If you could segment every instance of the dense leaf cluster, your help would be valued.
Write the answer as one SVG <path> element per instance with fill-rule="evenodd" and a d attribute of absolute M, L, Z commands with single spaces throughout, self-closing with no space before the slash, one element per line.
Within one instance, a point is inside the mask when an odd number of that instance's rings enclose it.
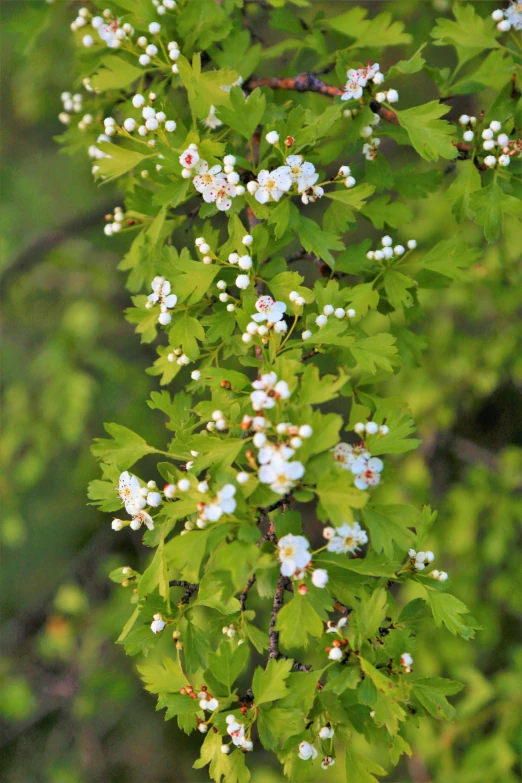
<path fill-rule="evenodd" d="M 137 667 L 149 691 L 158 695 L 158 705 L 188 733 L 198 729 L 205 735 L 196 768 L 209 764 L 213 780 L 248 782 L 248 744 L 232 742 L 231 714 L 247 739 L 276 753 L 292 781 L 322 774 L 307 752 L 310 745 L 327 765 L 343 752 L 347 780 L 371 781 L 386 771 L 359 751 L 357 736 L 388 749 L 392 765 L 410 749 L 405 730 L 425 715 L 451 720 L 454 712 L 447 698 L 460 690 L 460 683 L 436 677 L 418 679 L 407 663 L 426 618 L 469 640 L 476 626 L 465 605 L 439 579 L 415 565 L 436 516 L 429 508 L 387 502 L 386 486 L 402 480 L 394 456 L 416 448 L 406 386 L 399 397 L 382 396 L 382 383 L 423 360 L 419 289 L 440 289 L 463 279 L 482 253 L 459 234 L 426 248 L 412 242 L 384 255 L 381 234 L 387 230 L 407 240 L 412 202 L 443 188 L 458 221 L 480 224 L 489 243 L 499 237 L 505 215 L 519 215 L 519 52 L 501 43 L 496 27 L 469 5 L 455 10 L 455 21 L 441 20 L 431 34 L 437 46 L 454 46 L 459 62 L 455 72 L 428 66 L 423 46 L 388 70 L 385 80 L 428 78 L 430 101 L 406 109 L 377 98 L 378 86 L 366 85 L 361 98 L 341 102 L 347 69 L 360 67 L 383 47 L 410 43 L 410 35 L 386 12 L 370 18 L 362 8 L 304 19 L 285 3 L 261 4 L 260 19 L 282 33 L 280 42 L 268 48 L 257 41 L 242 1 L 189 0 L 161 17 L 145 0 L 120 0 L 112 9 L 115 28 L 130 24 L 135 32 L 111 54 L 102 39 L 82 50 L 83 27 L 76 32 L 93 122 L 85 131 L 73 123 L 61 139 L 72 148 L 95 147 L 95 174 L 102 182 L 119 177 L 125 192 L 123 229 L 134 237 L 122 264 L 134 305 L 125 314 L 145 343 L 159 339 L 158 357 L 149 371 L 166 387 L 179 374 L 185 389 L 172 396 L 167 390 L 154 392 L 147 404 L 166 416 L 166 440 L 156 446 L 119 423 L 106 425 L 109 438 L 97 440 L 93 450 L 102 463 L 102 478 L 91 483 L 88 497 L 104 511 L 121 514 L 121 475 L 136 467 L 139 491 L 147 487 L 154 459 L 156 483 L 167 485 L 160 502 L 149 502 L 143 543 L 155 551 L 144 574 L 125 568 L 111 573 L 112 580 L 132 589 L 133 611 L 119 638 L 129 655 L 145 656 L 160 646 L 166 657 Z M 232 155 L 242 188 L 224 214 L 197 192 L 180 159 L 191 144 L 208 166 L 221 166 Z M 320 174 L 323 194 L 288 189 L 277 199 L 262 202 L 248 186 L 263 172 L 284 165 L 288 155 L 302 155 Z M 446 120 L 448 96 L 469 94 L 486 86 L 497 90 L 497 98 L 476 122 L 473 143 L 462 140 L 462 124 Z M 155 93 L 154 106 L 176 122 L 175 131 L 139 136 L 123 129 L 126 117 L 141 122 L 133 97 Z M 271 481 L 263 480 L 259 430 L 277 452 L 290 448 L 304 471 L 287 476 L 287 460 Z M 495 120 L 509 137 L 510 166 L 489 168 L 480 134 Z M 284 330 L 248 331 L 262 296 L 284 304 Z M 349 544 L 337 551 L 318 536 L 316 519 L 330 529 L 367 530 L 363 551 Z M 309 565 L 284 574 L 284 542 L 303 536 L 312 541 Z M 154 279 L 168 280 L 176 300 L 167 323 L 158 322 L 159 306 L 149 298 Z M 157 59 L 138 69 L 138 34 L 150 38 L 149 27 L 160 21 Z M 368 454 L 360 474 L 335 457 L 342 442 Z M 365 131 L 377 123 L 384 145 L 361 164 Z M 233 508 L 213 520 L 209 511 L 229 485 L 235 487 Z M 263 624 L 249 604 L 255 591 L 270 607 L 269 623 Z M 364 220 L 373 238 L 350 244 L 350 230 Z M 239 285 L 236 257 L 251 257 L 246 286 Z M 269 405 L 253 406 L 255 383 L 267 385 Z M 355 481 L 376 457 L 379 463 L 363 490 Z M 308 70 L 306 78 L 281 63 L 287 53 Z M 114 117 L 118 132 L 99 140 L 106 117 Z M 406 603 L 400 586 L 415 583 L 418 597 Z M 357 184 L 348 186 L 337 172 L 348 165 Z M 202 704 L 206 691 L 219 703 L 210 713 Z M 168 46 L 172 40 L 179 46 L 174 72 Z M 316 571 L 328 572 L 325 586 L 313 578 Z M 323 727 L 333 727 L 335 740 L 320 736 Z M 278 143 L 266 140 L 275 130 Z"/>

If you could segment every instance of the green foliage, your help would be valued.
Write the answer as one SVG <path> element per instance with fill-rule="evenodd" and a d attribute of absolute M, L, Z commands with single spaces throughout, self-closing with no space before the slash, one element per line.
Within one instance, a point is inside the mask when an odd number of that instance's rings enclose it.
<path fill-rule="evenodd" d="M 139 656 L 138 671 L 148 690 L 183 732 L 206 732 L 196 770 L 208 765 L 212 780 L 249 781 L 249 738 L 277 755 L 291 780 L 322 779 L 318 764 L 298 757 L 299 743 L 310 742 L 325 756 L 343 754 L 347 781 L 373 782 L 411 750 L 420 716 L 452 720 L 457 713 L 446 697 L 458 694 L 460 683 L 440 677 L 435 654 L 426 655 L 425 638 L 434 650 L 471 640 L 477 627 L 465 604 L 427 569 L 420 572 L 408 550 L 426 548 L 435 516 L 427 505 L 410 408 L 430 422 L 420 398 L 434 396 L 426 351 L 444 339 L 446 310 L 479 285 L 484 245 L 498 240 L 520 214 L 517 161 L 488 171 L 477 125 L 474 144 L 462 143 L 461 130 L 439 98 L 397 111 L 382 100 L 380 127 L 385 142 L 364 170 L 358 164 L 379 88 L 369 80 L 360 98 L 342 104 L 337 86 L 302 85 L 282 77 L 264 77 L 266 59 L 271 73 L 303 70 L 328 73 L 337 61 L 338 82 L 344 84 L 346 70 L 370 59 L 390 60 L 383 47 L 416 44 L 384 76 L 399 80 L 401 94 L 431 78 L 429 97 L 509 88 L 516 50 L 500 53 L 493 24 L 470 6 L 456 7 L 455 22 L 442 18 L 431 31 L 436 45 L 456 48 L 460 70 L 487 48 L 496 58 L 460 73 L 432 68 L 436 53 L 387 11 L 371 17 L 357 6 L 330 18 L 303 3 L 244 4 L 232 1 L 190 0 L 162 16 L 157 55 L 150 67 L 137 68 L 138 47 L 132 37 L 112 56 L 100 42 L 79 57 L 79 71 L 97 92 L 87 97 L 96 129 L 81 130 L 74 116 L 61 141 L 70 149 L 98 147 L 96 179 L 104 184 L 118 177 L 124 200 L 121 234 L 135 239 L 120 267 L 134 296 L 126 316 L 146 345 L 158 339 L 157 358 L 147 372 L 171 390 L 135 389 L 142 406 L 136 414 L 125 403 L 110 413 L 148 435 L 146 440 L 122 424 L 105 425 L 110 438 L 98 438 L 92 448 L 103 474 L 89 485 L 89 499 L 103 511 L 131 517 L 134 537 L 146 513 L 143 543 L 154 550 L 140 569 L 112 568 L 111 579 L 126 589 L 133 611 L 118 640 L 129 656 Z M 232 154 L 241 187 L 284 164 L 288 154 L 299 154 L 315 167 L 322 194 L 295 182 L 272 201 L 236 191 L 226 215 L 183 174 L 180 156 L 192 143 L 210 167 Z M 285 575 L 284 535 L 312 536 L 312 519 L 341 530 L 345 549 L 310 544 L 310 563 Z M 148 141 L 120 130 L 126 116 L 142 121 L 130 98 L 155 91 L 154 108 L 177 120 L 176 131 L 151 130 Z M 442 351 L 445 394 L 450 395 L 467 374 L 457 366 L 461 350 L 446 344 Z M 515 143 L 515 97 L 508 90 L 490 110 Z M 144 35 L 156 12 L 133 0 L 117 3 L 138 33 Z M 166 278 L 177 300 L 166 319 L 149 295 L 154 277 Z M 258 297 L 270 294 L 286 307 L 283 320 L 249 328 L 262 309 Z M 366 451 L 359 473 L 331 453 L 341 440 L 354 446 L 362 437 Z M 508 349 L 496 346 L 481 386 L 503 371 L 517 336 L 508 334 Z M 253 42 L 258 16 L 266 28 L 295 35 L 271 46 Z M 229 741 L 228 714 L 245 727 L 243 750 L 220 751 Z M 118 495 L 119 473 L 137 466 L 132 501 Z M 407 245 L 406 252 L 375 253 L 384 230 L 393 230 L 393 246 Z M 96 142 L 106 116 L 117 117 L 115 139 Z M 270 374 L 263 405 L 254 404 L 252 383 Z M 168 418 L 161 431 L 140 418 L 153 410 Z M 178 75 L 165 48 L 171 39 L 179 42 Z M 410 649 L 416 658 L 413 679 L 400 657 Z M 348 163 L 358 184 L 352 188 L 337 171 Z M 323 742 L 318 731 L 327 724 L 335 728 L 335 742 Z M 263 454 L 258 429 L 282 458 Z M 439 428 L 450 417 L 441 391 Z M 427 424 L 422 432 L 429 452 L 434 433 Z M 190 691 L 218 700 L 213 710 Z M 324 624 L 351 618 L 333 634 Z M 369 538 L 353 542 L 357 522 Z M 193 246 L 198 236 L 211 248 L 203 253 Z M 275 147 L 265 137 L 275 128 L 280 136 Z M 490 264 L 500 280 L 501 255 Z M 250 279 L 247 288 L 235 284 L 239 273 Z M 124 382 L 131 395 L 137 370 Z M 464 667 L 465 686 L 478 687 Z M 329 573 L 325 590 L 321 583 L 319 568 Z M 452 583 L 450 589 L 460 595 L 465 583 Z M 262 474 L 272 467 L 277 474 L 265 482 Z M 446 765 L 439 780 L 453 780 Z M 114 615 L 128 616 L 121 601 Z M 446 163 L 459 157 L 455 173 Z M 417 679 L 417 666 L 430 675 Z M 411 375 L 416 364 L 422 383 Z M 416 251 L 406 244 L 415 235 Z"/>

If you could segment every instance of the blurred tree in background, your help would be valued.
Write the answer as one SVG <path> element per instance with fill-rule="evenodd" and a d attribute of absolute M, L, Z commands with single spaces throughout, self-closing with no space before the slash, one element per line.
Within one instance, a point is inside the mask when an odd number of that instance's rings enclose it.
<path fill-rule="evenodd" d="M 106 578 L 110 570 L 125 563 L 142 570 L 146 553 L 131 535 L 113 536 L 102 516 L 85 504 L 85 486 L 98 473 L 89 448 L 103 421 L 120 421 L 159 440 L 160 422 L 143 402 L 158 383 L 142 371 L 152 363 L 153 348 L 139 345 L 121 313 L 128 303 L 117 264 L 126 249 L 127 239 L 103 237 L 103 215 L 121 200 L 113 185 L 94 186 L 87 158 L 60 154 L 53 138 L 59 131 L 60 93 L 71 86 L 73 44 L 67 32 L 75 4 L 59 3 L 51 15 L 44 2 L 3 5 L 1 90 L 3 102 L 2 211 L 4 366 L 1 456 L 2 523 L 0 702 L 0 778 L 10 783 L 200 782 L 206 778 L 191 766 L 200 740 L 179 734 L 172 721 L 165 723 L 115 640 L 128 598 Z M 428 542 L 452 573 L 453 592 L 464 600 L 483 628 L 472 645 L 445 632 L 443 645 L 424 634 L 417 647 L 416 666 L 422 676 L 446 675 L 467 685 L 455 702 L 458 717 L 452 725 L 424 722 L 421 731 L 410 737 L 415 754 L 392 774 L 389 780 L 446 783 L 509 783 L 520 780 L 522 685 L 520 527 L 522 516 L 522 363 L 520 317 L 520 234 L 514 221 L 506 220 L 502 241 L 487 249 L 470 272 L 472 281 L 424 294 L 426 348 L 421 369 L 413 366 L 389 383 L 388 394 L 399 396 L 405 383 L 423 448 L 403 457 L 396 471 L 395 501 L 419 504 L 429 497 L 440 516 Z M 465 230 L 469 244 L 481 244 L 481 228 L 457 225 L 443 194 L 409 202 L 416 214 L 407 231 L 422 243 Z M 428 39 L 436 18 L 449 14 L 449 2 L 415 4 L 396 0 L 392 13 L 415 27 L 416 38 Z M 487 90 L 452 103 L 453 114 L 478 113 L 496 97 L 494 80 Z M 253 783 L 276 783 L 283 779 L 271 767 L 269 755 L 254 754 Z M 429 64 L 445 66 L 451 50 L 430 48 Z M 315 2 L 314 7 L 331 14 L 338 3 Z M 262 30 L 268 40 L 280 40 L 278 31 Z M 342 769 L 331 769 L 331 781 L 341 780 Z M 490 13 L 497 4 L 484 3 L 480 14 Z M 255 25 L 259 8 L 250 7 L 251 24 Z M 395 60 L 412 54 L 396 47 Z M 372 13 L 389 4 L 370 3 Z"/>

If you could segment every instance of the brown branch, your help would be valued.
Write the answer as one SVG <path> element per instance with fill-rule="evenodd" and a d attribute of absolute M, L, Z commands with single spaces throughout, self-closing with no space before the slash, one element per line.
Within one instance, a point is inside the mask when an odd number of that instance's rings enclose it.
<path fill-rule="evenodd" d="M 184 580 L 170 580 L 169 583 L 169 587 L 175 586 L 176 587 L 182 587 L 186 588 L 185 592 L 181 599 L 180 603 L 184 604 L 188 604 L 192 595 L 196 593 L 199 589 L 199 585 L 190 583 Z"/>
<path fill-rule="evenodd" d="M 283 606 L 284 600 L 284 578 L 281 574 L 278 580 L 277 587 L 275 592 L 269 628 L 269 653 L 268 658 L 269 660 L 273 658 L 277 659 L 281 657 L 281 654 L 279 650 L 279 632 L 275 630 L 278 614 Z"/>
<path fill-rule="evenodd" d="M 257 576 L 253 573 L 247 582 L 245 586 L 240 595 L 240 606 L 241 612 L 245 611 L 246 602 L 248 593 L 255 581 Z"/>
<path fill-rule="evenodd" d="M 251 91 L 258 87 L 266 86 L 275 90 L 280 89 L 301 92 L 316 92 L 332 98 L 339 97 L 344 93 L 342 89 L 325 83 L 314 74 L 309 72 L 305 72 L 293 77 L 268 77 L 252 78 L 247 82 L 245 86 L 247 90 Z"/>

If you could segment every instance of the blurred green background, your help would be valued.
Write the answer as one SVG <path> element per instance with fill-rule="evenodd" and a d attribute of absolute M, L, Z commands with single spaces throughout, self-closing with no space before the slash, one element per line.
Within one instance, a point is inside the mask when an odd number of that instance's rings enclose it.
<path fill-rule="evenodd" d="M 1 527 L 0 780 L 10 783 L 181 783 L 207 780 L 202 772 L 191 769 L 201 738 L 184 736 L 154 708 L 154 698 L 144 692 L 129 660 L 114 642 L 128 613 L 128 595 L 107 580 L 108 571 L 126 563 L 140 568 L 145 556 L 136 536 L 111 533 L 109 521 L 86 504 L 86 485 L 98 472 L 88 448 L 105 421 L 116 421 L 147 435 L 151 443 L 162 443 L 162 421 L 143 402 L 158 383 L 143 371 L 152 363 L 155 348 L 141 345 L 121 314 L 128 301 L 117 265 L 127 240 L 103 236 L 103 215 L 121 201 L 115 186 L 95 187 L 86 154 L 62 155 L 53 137 L 59 134 L 60 93 L 73 85 L 73 50 L 68 25 L 75 12 L 68 3 L 56 3 L 50 15 L 45 2 L 3 3 L 1 93 L 3 103 L 1 244 L 3 293 L 3 424 L 0 444 L 2 509 Z M 520 237 L 508 219 L 502 242 L 485 250 L 466 283 L 423 294 L 425 346 L 422 369 L 406 368 L 383 390 L 410 403 L 424 445 L 395 464 L 396 497 L 417 504 L 431 502 L 440 512 L 429 544 L 452 579 L 452 591 L 467 604 L 483 628 L 470 644 L 443 631 L 426 631 L 418 645 L 415 671 L 420 675 L 445 674 L 466 684 L 456 701 L 458 720 L 450 725 L 426 721 L 410 739 L 415 751 L 388 779 L 421 783 L 509 783 L 520 780 L 522 681 L 520 530 L 522 515 L 522 363 L 520 317 Z M 442 193 L 415 203 L 415 219 L 401 234 L 427 246 L 454 231 L 464 231 L 470 244 L 482 244 L 480 229 L 455 225 Z M 426 39 L 435 18 L 448 9 L 442 0 L 413 7 L 408 2 L 362 3 L 376 10 L 386 6 L 414 27 L 416 40 Z M 268 753 L 253 753 L 253 783 L 279 783 L 282 779 Z M 494 98 L 494 92 L 454 105 L 454 112 L 476 113 Z M 441 65 L 451 54 L 431 47 L 429 61 Z M 332 781 L 343 780 L 340 765 L 327 773 Z M 340 1 L 315 5 L 337 12 Z M 364 226 L 354 236 L 354 241 L 372 233 Z"/>

